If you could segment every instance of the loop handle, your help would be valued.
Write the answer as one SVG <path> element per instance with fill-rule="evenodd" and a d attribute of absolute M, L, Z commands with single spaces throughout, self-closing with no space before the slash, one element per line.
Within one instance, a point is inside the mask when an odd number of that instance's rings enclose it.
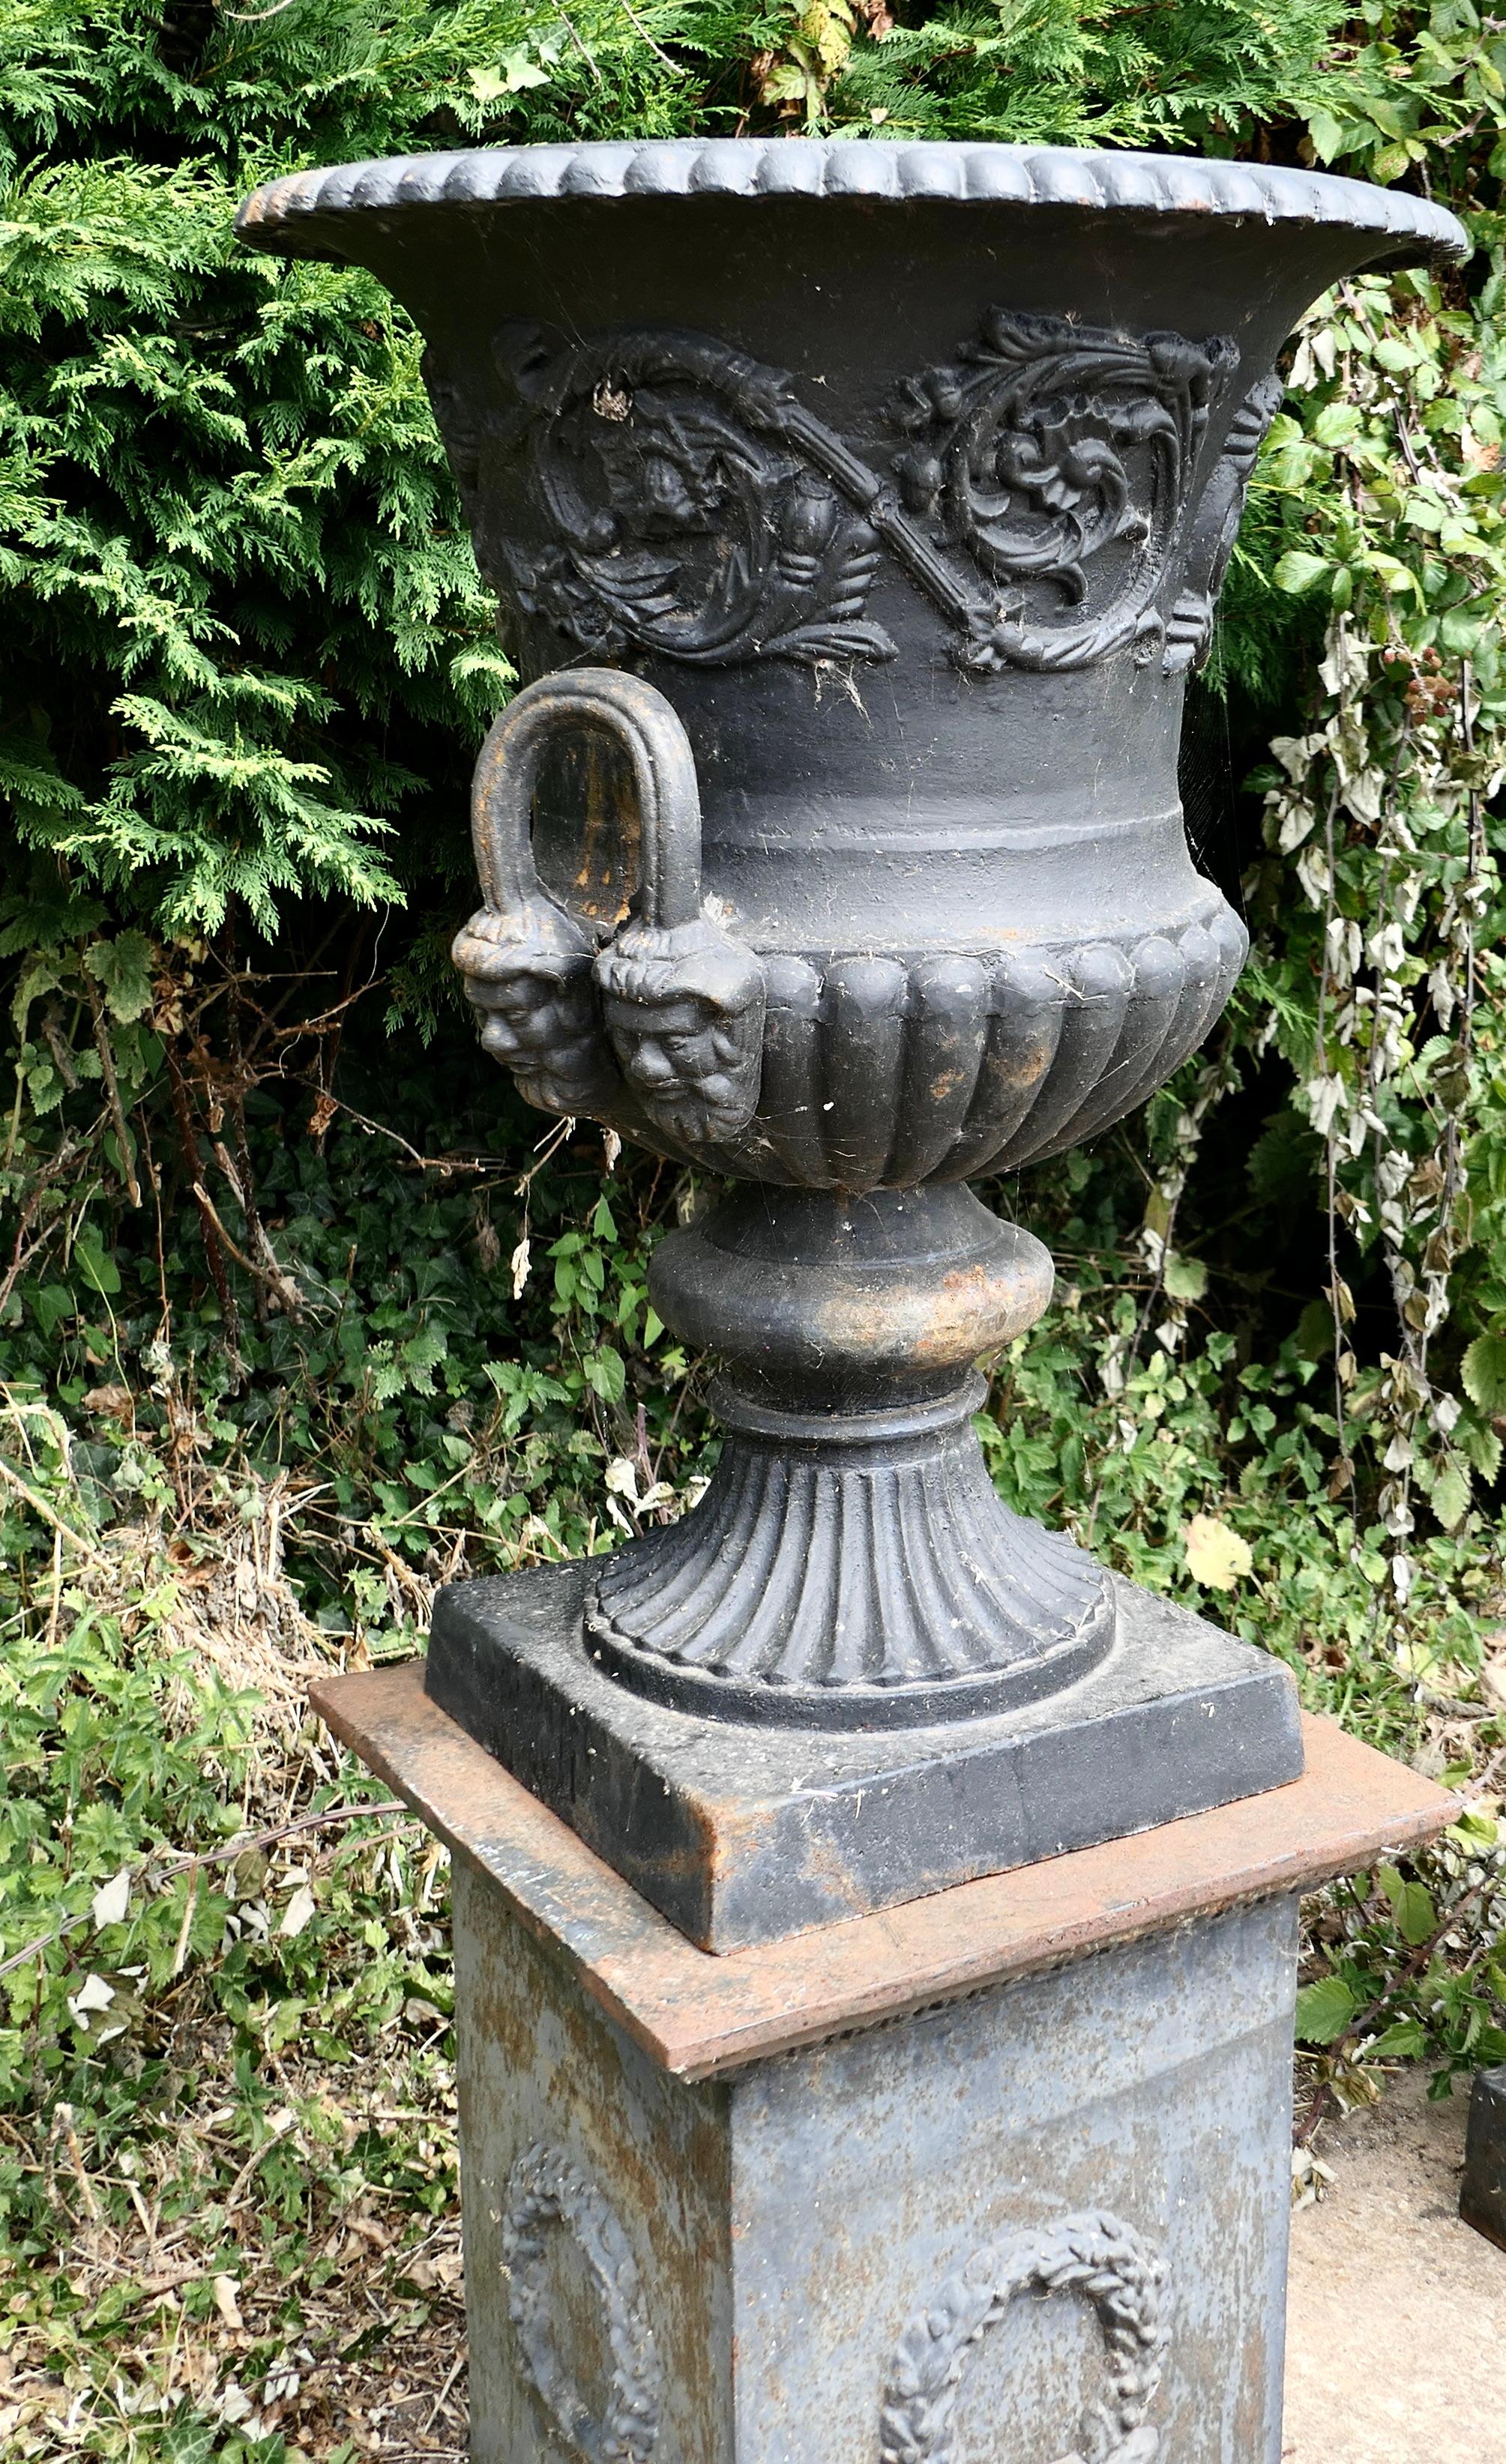
<path fill-rule="evenodd" d="M 541 885 L 531 845 L 532 804 L 540 769 L 552 738 L 582 726 L 599 726 L 622 749 L 631 763 L 640 818 L 643 873 L 636 905 L 644 923 L 667 929 L 691 923 L 700 914 L 700 802 L 692 748 L 682 724 L 666 696 L 642 679 L 614 670 L 581 668 L 548 675 L 520 692 L 492 727 L 477 762 L 473 788 L 473 834 L 477 870 L 487 907 L 505 915 L 536 905 L 558 906 Z"/>

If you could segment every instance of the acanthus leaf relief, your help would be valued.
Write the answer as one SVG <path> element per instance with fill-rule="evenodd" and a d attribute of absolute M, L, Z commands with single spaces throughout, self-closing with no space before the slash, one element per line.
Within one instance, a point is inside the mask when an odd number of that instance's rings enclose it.
<path fill-rule="evenodd" d="M 1236 539 L 1248 490 L 1262 442 L 1284 397 L 1283 382 L 1274 376 L 1263 379 L 1250 390 L 1235 414 L 1221 455 L 1198 507 L 1183 568 L 1182 585 L 1167 623 L 1164 663 L 1168 672 L 1206 662 L 1211 641 L 1214 613 Z"/>
<path fill-rule="evenodd" d="M 994 309 L 956 364 L 936 366 L 900 384 L 891 416 L 911 440 L 895 464 L 906 505 L 944 548 L 963 549 L 998 592 L 970 608 L 960 664 L 984 672 L 1011 663 L 1043 670 L 1080 667 L 1130 646 L 1142 662 L 1161 650 L 1164 627 L 1155 604 L 1177 539 L 1211 410 L 1238 359 L 1236 344 L 1222 337 L 1199 343 L 1166 331 L 1135 338 L 1058 318 Z"/>
<path fill-rule="evenodd" d="M 537 546 L 503 542 L 517 602 L 595 657 L 616 657 L 631 646 L 700 665 L 774 656 L 800 662 L 893 656 L 893 641 L 862 614 L 880 553 L 876 534 L 827 477 L 786 442 L 793 380 L 709 338 L 661 331 L 609 335 L 569 343 L 531 327 L 505 327 L 497 341 L 497 362 L 516 399 L 515 425 L 525 438 L 553 537 Z"/>

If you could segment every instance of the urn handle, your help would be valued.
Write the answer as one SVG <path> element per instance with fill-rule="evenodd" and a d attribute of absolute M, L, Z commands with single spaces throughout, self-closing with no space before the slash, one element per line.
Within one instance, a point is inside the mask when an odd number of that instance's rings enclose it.
<path fill-rule="evenodd" d="M 562 726 L 596 725 L 610 735 L 631 764 L 639 814 L 641 876 L 630 919 L 595 958 L 594 976 L 608 1035 L 627 1085 L 653 1127 L 675 1147 L 695 1155 L 736 1141 L 753 1119 L 760 1089 L 765 996 L 764 968 L 754 952 L 734 938 L 702 892 L 700 802 L 694 755 L 683 725 L 666 696 L 640 678 L 615 671 L 581 669 L 547 677 L 518 697 L 506 716 L 528 705 L 527 726 L 504 768 L 506 796 L 498 804 L 497 843 L 482 864 L 510 860 L 533 866 L 527 844 L 528 811 L 539 761 L 549 734 Z M 527 890 L 520 873 L 516 888 L 498 873 L 499 891 Z"/>
<path fill-rule="evenodd" d="M 533 802 L 542 763 L 555 737 L 587 725 L 603 728 L 630 758 L 639 809 L 645 871 L 641 899 L 651 915 L 686 920 L 698 913 L 699 806 L 693 755 L 676 715 L 660 694 L 635 678 L 612 671 L 583 669 L 546 676 L 520 693 L 489 731 L 473 780 L 473 840 L 484 904 L 458 935 L 452 950 L 471 1001 L 483 1014 L 482 1045 L 510 1069 L 526 1099 L 553 1112 L 609 1119 L 624 1112 L 624 1091 L 611 1044 L 604 1033 L 593 969 L 598 936 L 545 890 L 538 873 L 531 834 Z"/>
<path fill-rule="evenodd" d="M 555 738 L 584 727 L 599 727 L 614 740 L 631 764 L 639 815 L 645 870 L 637 904 L 649 923 L 672 927 L 691 922 L 700 912 L 700 806 L 694 757 L 684 728 L 667 698 L 636 676 L 607 669 L 581 668 L 549 674 L 516 695 L 486 739 L 476 774 L 472 820 L 476 864 L 487 909 L 504 914 L 542 905 L 574 923 L 541 886 L 532 850 L 531 813 L 541 764 Z"/>
<path fill-rule="evenodd" d="M 472 790 L 473 840 L 484 903 L 456 935 L 451 952 L 472 1003 L 483 1014 L 482 1045 L 511 1071 L 524 1098 L 547 1111 L 607 1118 L 622 1088 L 609 1047 L 601 1031 L 592 969 L 596 943 L 584 925 L 543 889 L 530 840 L 532 797 L 547 741 L 572 705 L 553 678 L 520 693 L 491 729 L 476 762 Z"/>
<path fill-rule="evenodd" d="M 763 966 L 753 952 L 733 938 L 702 897 L 700 803 L 694 756 L 685 729 L 666 696 L 640 678 L 613 670 L 578 668 L 543 678 L 517 695 L 489 734 L 476 771 L 473 804 L 476 855 L 485 904 L 457 938 L 454 954 L 474 1003 L 489 1013 L 482 1043 L 512 1068 L 525 1096 L 550 1110 L 609 1118 L 625 1110 L 613 1058 L 644 1115 L 670 1143 L 692 1154 L 737 1139 L 752 1120 L 759 1094 L 765 997 Z M 629 922 L 599 955 L 587 928 L 543 890 L 530 839 L 532 803 L 541 765 L 554 737 L 583 727 L 598 727 L 611 737 L 631 765 L 639 815 L 641 877 Z"/>

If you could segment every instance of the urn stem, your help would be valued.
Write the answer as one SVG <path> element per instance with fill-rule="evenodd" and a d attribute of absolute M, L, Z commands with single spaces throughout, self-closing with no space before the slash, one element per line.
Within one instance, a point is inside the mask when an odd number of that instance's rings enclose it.
<path fill-rule="evenodd" d="M 674 1331 L 728 1364 L 712 1400 L 727 1433 L 709 1492 L 685 1520 L 642 1537 L 600 1563 L 587 1593 L 587 1634 L 597 1659 L 627 1686 L 681 1709 L 764 1725 L 882 1729 L 1002 1713 L 1075 1683 L 1112 1649 L 1116 1622 L 1106 1575 L 1073 1543 L 1011 1513 L 994 1494 L 972 1420 L 986 1392 L 971 1364 L 1032 1324 L 1051 1297 L 1052 1264 L 1032 1236 L 993 1217 L 962 1185 L 854 1197 L 768 1189 L 736 1191 L 701 1223 L 662 1243 L 651 1279 L 655 1307 Z"/>

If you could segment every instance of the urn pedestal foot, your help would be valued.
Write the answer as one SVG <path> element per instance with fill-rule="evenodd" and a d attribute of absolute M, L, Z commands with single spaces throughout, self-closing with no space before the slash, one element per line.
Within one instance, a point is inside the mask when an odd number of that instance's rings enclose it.
<path fill-rule="evenodd" d="M 692 1514 L 592 1565 L 586 1594 L 586 1631 L 600 1664 L 635 1691 L 698 1715 L 826 1728 L 915 1727 L 995 1712 L 1065 1690 L 1101 1662 L 1113 1646 L 1116 1616 L 1108 1574 L 1069 1540 L 1008 1510 L 993 1491 L 970 1420 L 986 1391 L 973 1377 L 933 1406 L 828 1418 L 772 1410 L 723 1385 L 712 1399 L 727 1434 L 712 1488 Z"/>
<path fill-rule="evenodd" d="M 1011 1513 L 994 1494 L 971 1420 L 984 1391 L 969 1363 L 1030 1326 L 1049 1301 L 1052 1268 L 1043 1245 L 957 1185 L 856 1198 L 744 1188 L 656 1252 L 651 1288 L 666 1323 L 728 1364 L 714 1399 L 728 1435 L 710 1491 L 684 1520 L 581 1565 L 447 1587 L 435 1603 L 427 1683 L 435 1700 L 696 1942 L 724 1951 L 901 1902 L 1290 1782 L 1302 1769 L 1295 1683 L 1279 1662 L 1109 1573 L 1066 1537 Z"/>
<path fill-rule="evenodd" d="M 993 1215 L 962 1184 L 853 1197 L 771 1188 L 737 1189 L 699 1224 L 662 1243 L 650 1280 L 659 1315 L 690 1344 L 714 1350 L 730 1370 L 711 1399 L 727 1435 L 712 1488 L 691 1515 L 594 1563 L 587 1595 L 587 1633 L 602 1665 L 632 1689 L 699 1715 L 825 1728 L 904 1727 L 999 1712 L 1073 1686 L 1111 1652 L 1116 1619 L 1106 1573 L 1069 1540 L 1010 1513 L 994 1493 L 971 1421 L 986 1394 L 970 1361 L 1029 1328 L 1049 1303 L 1053 1270 L 1040 1242 Z"/>
<path fill-rule="evenodd" d="M 1454 1800 L 1323 1723 L 1309 1723 L 1308 1771 L 1294 1787 L 1013 1875 L 965 1884 L 902 1909 L 721 1959 L 698 1951 L 437 1709 L 410 1668 L 330 1682 L 315 1705 L 454 1850 L 457 2056 L 474 2464 L 942 2464 L 951 2457 L 1078 2458 L 1090 2464 L 1278 2464 L 1297 1892 L 1441 1829 Z"/>

